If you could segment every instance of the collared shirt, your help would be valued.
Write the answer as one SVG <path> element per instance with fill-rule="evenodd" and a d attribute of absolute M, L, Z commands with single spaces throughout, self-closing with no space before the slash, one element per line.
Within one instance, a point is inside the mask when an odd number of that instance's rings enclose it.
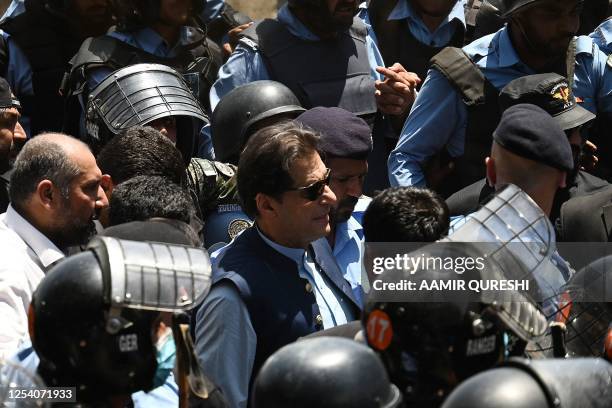
<path fill-rule="evenodd" d="M 322 257 L 332 257 L 342 272 L 345 280 L 350 283 L 354 297 L 361 309 L 363 309 L 365 295 L 362 285 L 362 264 L 364 252 L 364 247 L 363 242 L 364 238 L 362 225 L 356 218 L 357 214 L 363 214 L 372 199 L 366 196 L 362 196 L 359 200 L 355 207 L 353 215 L 345 222 L 336 225 L 334 245 L 333 250 L 330 246 L 328 240 L 324 237 L 319 239 L 322 245 L 320 247 L 327 250 L 319 255 Z"/>
<path fill-rule="evenodd" d="M 455 34 L 456 28 L 456 24 L 461 24 L 465 29 L 465 14 L 466 0 L 457 1 L 447 16 L 436 29 L 433 33 L 430 31 L 408 0 L 400 0 L 389 15 L 388 20 L 407 20 L 410 32 L 418 41 L 429 46 L 436 47 L 443 47 L 447 45 Z"/>
<path fill-rule="evenodd" d="M 612 19 L 607 19 L 600 24 L 594 31 L 594 32 L 589 35 L 593 40 L 597 44 L 601 51 L 608 55 L 612 54 Z"/>
<path fill-rule="evenodd" d="M 389 178 L 392 186 L 405 185 L 425 186 L 425 179 L 420 165 L 445 147 L 452 157 L 460 157 L 463 153 L 468 115 L 466 107 L 456 89 L 436 70 L 430 70 L 402 130 L 397 146 L 390 156 L 388 162 Z M 592 41 L 589 37 L 582 36 L 577 38 L 576 49 L 576 64 L 573 88 L 575 95 L 583 99 L 583 107 L 595 113 L 612 111 L 612 77 L 606 64 L 607 58 Z M 500 90 L 512 80 L 524 76 L 537 73 L 520 60 L 511 42 L 508 30 L 505 26 L 497 33 L 481 38 L 463 49 L 473 60 L 493 86 Z"/>
<path fill-rule="evenodd" d="M 257 339 L 247 308 L 238 291 L 232 283 L 221 281 L 212 288 L 197 313 L 196 322 L 196 352 L 200 362 L 213 382 L 221 388 L 231 407 L 247 407 L 249 384 L 255 358 Z M 274 243 L 258 231 L 263 240 L 275 250 L 296 262 L 300 277 L 307 279 L 314 289 L 315 298 L 320 311 L 325 329 L 354 320 L 358 316 L 353 316 L 349 307 L 343 308 L 339 291 L 331 286 L 317 269 L 311 256 L 303 249 L 288 248 Z M 217 265 L 232 244 L 211 253 L 213 275 Z"/>
<path fill-rule="evenodd" d="M 107 34 L 107 35 L 140 49 L 150 54 L 160 57 L 176 57 L 179 45 L 192 44 L 193 40 L 190 36 L 188 27 L 183 27 L 179 41 L 173 46 L 167 43 L 154 29 L 146 27 L 132 32 L 126 32 L 114 31 Z M 210 124 L 205 124 L 200 131 L 200 148 L 197 153 L 197 157 L 214 160 L 215 156 L 210 133 Z M 88 89 L 92 90 L 110 74 L 114 71 L 107 67 L 100 67 L 87 71 L 87 79 Z M 81 132 L 85 132 L 84 119 L 84 102 L 81 98 L 82 113 L 81 118 L 82 125 Z"/>
<path fill-rule="evenodd" d="M 236 87 L 258 80 L 267 80 L 271 79 L 264 62 L 258 50 L 257 44 L 243 37 L 227 62 L 220 68 L 218 78 L 210 92 L 210 103 L 213 110 L 221 98 Z M 301 39 L 311 41 L 320 41 L 319 37 L 313 34 L 285 5 L 279 9 L 277 20 L 285 24 L 289 32 Z M 375 68 L 384 64 L 375 43 L 370 38 L 370 29 L 368 33 L 366 40 L 366 47 L 368 51 L 368 59 L 371 69 L 371 76 L 375 79 L 381 79 Z"/>
<path fill-rule="evenodd" d="M 0 337 L 0 357 L 9 355 L 16 351 L 22 341 L 28 338 L 28 328 L 27 311 L 34 291 L 44 276 L 48 267 L 66 256 L 52 242 L 19 214 L 9 205 L 7 212 L 0 215 L 0 280 Z"/>

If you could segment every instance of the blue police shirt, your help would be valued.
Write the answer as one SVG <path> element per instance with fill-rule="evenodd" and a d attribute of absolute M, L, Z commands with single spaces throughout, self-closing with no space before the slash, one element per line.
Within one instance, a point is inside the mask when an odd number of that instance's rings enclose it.
<path fill-rule="evenodd" d="M 325 251 L 319 255 L 322 257 L 332 258 L 342 272 L 344 278 L 351 286 L 354 297 L 361 309 L 363 309 L 365 295 L 362 285 L 362 264 L 364 252 L 363 240 L 364 240 L 363 228 L 361 222 L 363 214 L 372 200 L 366 196 L 362 196 L 356 205 L 352 215 L 348 221 L 336 225 L 334 246 L 332 250 L 326 237 L 319 239 L 320 244 L 319 248 L 323 248 Z"/>
<path fill-rule="evenodd" d="M 247 308 L 238 291 L 232 283 L 221 281 L 213 287 L 198 310 L 196 320 L 196 350 L 200 363 L 213 382 L 219 386 L 231 407 L 246 407 L 249 393 L 249 383 L 255 358 L 257 339 Z M 310 255 L 305 250 L 285 247 L 272 242 L 258 230 L 262 239 L 271 247 L 280 253 L 295 261 L 299 268 L 299 275 L 312 285 L 317 305 L 323 320 L 323 328 L 327 329 L 356 319 L 349 307 L 344 307 L 341 301 L 342 295 L 333 285 L 328 285 L 327 281 L 317 269 Z M 231 245 L 231 244 L 214 252 L 211 256 L 213 275 L 219 262 Z"/>
<path fill-rule="evenodd" d="M 601 51 L 608 55 L 612 54 L 612 19 L 608 19 L 603 22 L 589 35 L 593 40 L 597 44 Z"/>
<path fill-rule="evenodd" d="M 242 38 L 227 62 L 220 68 L 218 78 L 210 92 L 210 103 L 213 110 L 221 98 L 236 87 L 258 80 L 267 80 L 271 79 L 264 62 L 258 50 L 257 44 L 246 38 Z M 288 30 L 298 38 L 311 41 L 319 41 L 318 37 L 314 34 L 284 5 L 279 10 L 277 20 L 286 25 Z M 371 74 L 374 79 L 382 79 L 376 71 L 376 66 L 383 66 L 383 61 L 376 45 L 370 37 L 370 29 L 366 38 L 366 47 L 368 51 L 368 59 L 371 69 Z"/>
<path fill-rule="evenodd" d="M 187 27 L 183 27 L 179 41 L 176 45 L 170 46 L 154 29 L 146 27 L 132 32 L 126 32 L 114 31 L 107 34 L 107 35 L 159 57 L 174 57 L 177 53 L 178 45 L 191 43 L 194 41 L 189 34 Z M 202 158 L 214 160 L 214 153 L 210 131 L 210 124 L 205 124 L 200 132 L 201 143 L 200 144 L 200 149 L 196 156 Z M 113 71 L 107 67 L 99 67 L 88 71 L 87 84 L 91 91 Z M 83 99 L 81 103 L 83 107 Z"/>
<path fill-rule="evenodd" d="M 401 20 L 407 20 L 407 25 L 410 32 L 418 41 L 429 46 L 436 47 L 444 47 L 450 42 L 455 32 L 457 23 L 461 24 L 465 29 L 465 14 L 466 0 L 461 0 L 457 1 L 447 16 L 441 23 L 435 31 L 431 32 L 422 19 L 414 9 L 408 0 L 399 0 L 396 5 L 387 18 L 388 21 Z M 371 29 L 366 3 L 361 3 L 359 15 L 367 24 Z M 378 43 L 376 37 L 372 35 L 377 45 Z M 395 61 L 385 61 L 390 65 Z"/>
<path fill-rule="evenodd" d="M 467 118 L 467 109 L 456 89 L 437 70 L 430 70 L 402 130 L 397 146 L 388 159 L 389 180 L 392 186 L 405 185 L 425 186 L 425 179 L 420 165 L 445 147 L 453 158 L 463 154 Z M 573 88 L 575 95 L 584 101 L 582 106 L 593 112 L 601 111 L 612 112 L 612 77 L 609 73 L 606 63 L 607 58 L 588 36 L 577 37 L 576 50 L 576 65 Z M 469 55 L 491 83 L 500 90 L 513 79 L 537 73 L 520 60 L 511 42 L 508 30 L 505 26 L 498 32 L 477 40 L 463 49 Z"/>

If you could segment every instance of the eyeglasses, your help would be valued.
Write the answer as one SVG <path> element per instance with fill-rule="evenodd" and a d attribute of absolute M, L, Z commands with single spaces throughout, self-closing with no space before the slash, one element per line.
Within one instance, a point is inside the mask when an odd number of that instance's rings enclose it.
<path fill-rule="evenodd" d="M 328 168 L 326 171 L 324 178 L 304 187 L 292 188 L 286 189 L 289 191 L 298 191 L 306 200 L 313 201 L 317 200 L 324 192 L 325 188 L 330 182 L 330 176 L 331 170 Z"/>

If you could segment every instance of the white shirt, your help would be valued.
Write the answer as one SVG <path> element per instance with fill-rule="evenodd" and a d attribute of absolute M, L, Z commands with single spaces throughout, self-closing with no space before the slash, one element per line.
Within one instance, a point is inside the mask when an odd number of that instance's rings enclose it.
<path fill-rule="evenodd" d="M 20 215 L 9 205 L 6 213 L 0 214 L 0 360 L 13 354 L 24 340 L 29 340 L 27 311 L 34 291 L 44 276 L 47 268 L 65 256 L 52 242 Z"/>

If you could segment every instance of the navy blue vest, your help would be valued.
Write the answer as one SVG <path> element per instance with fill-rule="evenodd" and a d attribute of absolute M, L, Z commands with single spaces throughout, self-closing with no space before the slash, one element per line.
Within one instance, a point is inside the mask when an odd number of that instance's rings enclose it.
<path fill-rule="evenodd" d="M 227 278 L 234 283 L 247 307 L 257 338 L 256 355 L 253 369 L 252 380 L 256 375 L 259 369 L 268 357 L 281 347 L 309 334 L 322 329 L 322 322 L 314 293 L 307 289 L 307 280 L 300 277 L 297 264 L 291 259 L 271 248 L 260 236 L 255 227 L 251 227 L 235 238 L 230 248 L 224 254 L 218 265 L 219 275 L 215 276 L 215 283 Z M 355 308 L 356 316 L 360 315 L 349 286 L 340 275 L 340 280 L 326 272 L 327 277 L 339 287 Z"/>

